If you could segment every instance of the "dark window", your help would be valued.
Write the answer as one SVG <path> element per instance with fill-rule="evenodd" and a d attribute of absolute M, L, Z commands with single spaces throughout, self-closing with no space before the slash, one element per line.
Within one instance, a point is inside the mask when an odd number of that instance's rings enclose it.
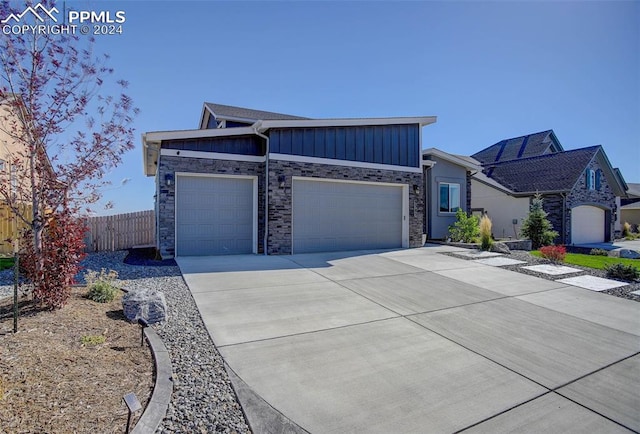
<path fill-rule="evenodd" d="M 455 213 L 460 207 L 460 184 L 452 183 L 440 183 L 439 186 L 440 191 L 439 194 L 439 211 L 446 213 Z"/>

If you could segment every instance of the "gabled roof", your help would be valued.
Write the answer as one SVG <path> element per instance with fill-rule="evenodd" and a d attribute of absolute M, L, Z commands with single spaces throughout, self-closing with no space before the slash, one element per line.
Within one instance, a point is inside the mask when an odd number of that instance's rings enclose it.
<path fill-rule="evenodd" d="M 441 159 L 457 165 L 462 167 L 468 170 L 478 171 L 482 170 L 479 162 L 473 158 L 459 155 L 451 154 L 436 148 L 429 148 L 422 151 L 423 159 L 424 162 L 424 157 L 434 156 Z"/>
<path fill-rule="evenodd" d="M 627 183 L 628 188 L 627 193 L 630 199 L 631 198 L 640 198 L 640 184 L 638 183 Z"/>
<path fill-rule="evenodd" d="M 593 158 L 600 152 L 606 157 L 600 145 L 585 148 L 508 161 L 485 165 L 484 173 L 508 189 L 518 193 L 527 193 L 559 191 L 570 191 Z"/>
<path fill-rule="evenodd" d="M 309 118 L 273 112 L 252 109 L 234 106 L 212 103 L 204 102 L 203 115 L 201 119 L 201 128 L 206 127 L 209 115 L 213 115 L 217 119 L 231 120 L 238 121 L 243 121 L 252 123 L 261 120 L 296 120 L 309 119 Z"/>
<path fill-rule="evenodd" d="M 479 161 L 484 165 L 499 162 L 503 162 L 518 159 L 539 156 L 550 153 L 559 152 L 564 150 L 552 130 L 547 130 L 541 132 L 503 140 L 495 144 L 476 153 L 472 157 Z"/>
<path fill-rule="evenodd" d="M 633 210 L 640 209 L 640 201 L 638 201 L 620 207 L 620 209 L 627 210 Z"/>

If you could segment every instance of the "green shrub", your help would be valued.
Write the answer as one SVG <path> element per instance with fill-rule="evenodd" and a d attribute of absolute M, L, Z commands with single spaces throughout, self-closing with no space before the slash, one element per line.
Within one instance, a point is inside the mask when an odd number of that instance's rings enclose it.
<path fill-rule="evenodd" d="M 555 231 L 554 232 L 551 222 L 546 218 L 548 214 L 543 210 L 543 200 L 541 194 L 536 194 L 532 199 L 529 213 L 523 223 L 521 230 L 521 236 L 532 241 L 532 246 L 534 250 L 541 248 L 539 247 L 550 245 L 559 234 Z"/>
<path fill-rule="evenodd" d="M 113 301 L 118 293 L 118 288 L 113 285 L 118 275 L 116 271 L 112 270 L 108 272 L 103 268 L 98 274 L 96 271 L 91 270 L 85 273 L 85 280 L 89 289 L 87 294 L 87 298 L 100 303 L 107 303 Z"/>
<path fill-rule="evenodd" d="M 466 212 L 459 208 L 456 213 L 456 221 L 453 225 L 449 226 L 449 235 L 452 241 L 457 242 L 471 243 L 476 241 L 476 238 L 480 235 L 479 228 L 479 220 L 477 216 L 468 216 Z"/>
<path fill-rule="evenodd" d="M 591 250 L 589 254 L 591 255 L 598 256 L 608 256 L 608 251 L 603 249 L 595 248 Z"/>
<path fill-rule="evenodd" d="M 479 224 L 480 239 L 481 245 L 481 250 L 486 250 L 486 251 L 490 250 L 493 244 L 492 233 L 492 223 L 490 218 L 486 214 L 481 217 Z"/>
<path fill-rule="evenodd" d="M 634 281 L 640 277 L 640 269 L 639 269 L 632 265 L 628 265 L 617 263 L 605 267 L 607 277 L 612 278 L 618 279 L 626 281 Z"/>

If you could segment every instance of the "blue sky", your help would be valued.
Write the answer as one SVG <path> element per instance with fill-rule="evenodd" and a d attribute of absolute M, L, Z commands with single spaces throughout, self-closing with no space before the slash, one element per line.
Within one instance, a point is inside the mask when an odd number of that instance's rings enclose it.
<path fill-rule="evenodd" d="M 113 200 L 116 207 L 107 214 L 153 208 L 153 179 L 143 176 L 140 134 L 149 131 L 197 128 L 203 102 L 207 101 L 312 117 L 370 117 L 436 115 L 438 122 L 423 129 L 423 146 L 469 155 L 503 139 L 553 128 L 565 150 L 597 144 L 603 145 L 614 168 L 619 166 L 628 182 L 640 182 L 640 2 L 496 2 L 299 2 L 69 1 L 77 9 L 126 11 L 123 35 L 97 36 L 96 51 L 109 53 L 116 76 L 130 81 L 130 93 L 142 113 L 136 120 L 137 148 L 126 156 L 124 164 L 110 175 L 115 187 L 105 192 L 105 200 Z M 124 186 L 117 186 L 124 178 L 131 179 Z"/>

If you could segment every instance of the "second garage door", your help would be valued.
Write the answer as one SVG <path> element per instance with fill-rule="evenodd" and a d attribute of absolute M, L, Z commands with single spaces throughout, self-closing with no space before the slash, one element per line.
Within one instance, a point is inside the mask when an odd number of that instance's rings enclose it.
<path fill-rule="evenodd" d="M 571 239 L 573 244 L 599 243 L 605 241 L 605 210 L 592 206 L 577 206 L 571 210 Z"/>
<path fill-rule="evenodd" d="M 399 185 L 359 183 L 293 179 L 293 253 L 389 248 L 403 247 L 403 187 Z"/>
<path fill-rule="evenodd" d="M 238 254 L 254 252 L 255 216 L 254 179 L 247 177 L 224 177 L 179 175 L 177 179 L 176 188 L 176 255 L 183 256 Z"/>

